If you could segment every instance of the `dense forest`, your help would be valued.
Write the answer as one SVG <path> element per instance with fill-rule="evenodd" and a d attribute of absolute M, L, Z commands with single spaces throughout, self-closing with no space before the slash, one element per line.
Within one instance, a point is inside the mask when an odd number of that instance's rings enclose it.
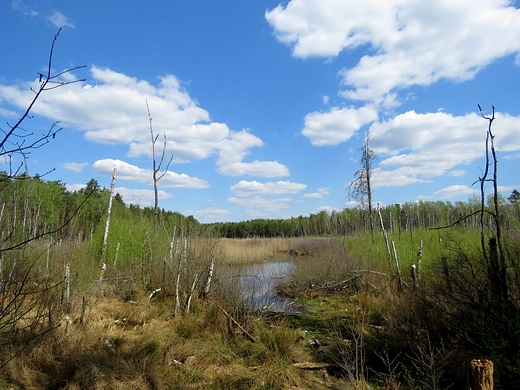
<path fill-rule="evenodd" d="M 12 230 L 23 231 L 27 236 L 38 237 L 53 231 L 56 239 L 86 239 L 92 236 L 97 229 L 104 226 L 110 195 L 109 189 L 101 188 L 95 179 L 91 179 L 83 189 L 74 192 L 68 191 L 65 184 L 60 181 L 46 181 L 37 176 L 31 177 L 20 175 L 13 178 L 4 173 L 0 173 L 0 221 L 4 229 L 3 234 L 9 235 Z M 113 212 L 116 218 L 129 223 L 136 222 L 142 219 L 153 219 L 154 212 L 152 207 L 141 207 L 131 204 L 127 206 L 119 194 L 115 194 L 113 201 Z M 162 220 L 165 226 L 182 226 L 190 230 L 199 228 L 200 224 L 193 216 L 185 217 L 177 212 L 172 212 L 163 210 L 161 214 Z"/>
<path fill-rule="evenodd" d="M 86 239 L 104 228 L 110 194 L 109 189 L 100 187 L 96 179 L 91 179 L 82 190 L 70 192 L 62 181 L 47 181 L 38 176 L 30 177 L 23 175 L 8 177 L 5 173 L 0 175 L 4 179 L 0 181 L 0 222 L 3 227 L 3 234 L 9 236 L 11 231 L 24 232 L 25 237 L 38 237 L 53 231 L 56 239 Z M 178 212 L 161 210 L 160 223 L 165 229 L 170 230 L 177 226 L 187 232 L 200 232 L 211 233 L 214 237 L 235 238 L 261 237 L 265 238 L 276 237 L 337 236 L 369 232 L 367 212 L 363 207 L 330 212 L 324 211 L 314 214 L 283 219 L 256 219 L 238 222 L 225 222 L 202 224 L 192 216 L 184 216 Z M 463 202 L 421 201 L 390 205 L 379 208 L 380 219 L 389 232 L 399 232 L 419 228 L 429 229 L 457 224 L 464 228 L 477 227 L 479 223 L 478 216 L 474 213 L 480 209 L 480 199 L 475 197 Z M 114 194 L 112 216 L 122 224 L 135 225 L 144 220 L 152 221 L 154 216 L 153 207 L 140 207 L 132 204 L 126 205 L 120 194 Z M 508 198 L 502 197 L 498 199 L 505 229 L 512 221 L 520 219 L 520 192 L 514 189 Z M 487 203 L 492 203 L 494 198 L 489 198 Z"/>

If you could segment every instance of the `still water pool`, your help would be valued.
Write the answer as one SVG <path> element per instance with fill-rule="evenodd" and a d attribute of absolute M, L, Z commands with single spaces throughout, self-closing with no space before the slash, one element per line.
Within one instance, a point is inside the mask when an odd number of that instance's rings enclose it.
<path fill-rule="evenodd" d="M 245 265 L 238 267 L 229 267 L 223 271 L 227 281 L 238 287 L 238 295 L 240 299 L 244 301 L 249 308 L 254 311 L 266 311 L 293 314 L 306 311 L 304 306 L 289 298 L 278 295 L 277 290 L 278 285 L 291 279 L 296 268 L 295 264 L 289 261 L 273 261 L 262 263 Z"/>

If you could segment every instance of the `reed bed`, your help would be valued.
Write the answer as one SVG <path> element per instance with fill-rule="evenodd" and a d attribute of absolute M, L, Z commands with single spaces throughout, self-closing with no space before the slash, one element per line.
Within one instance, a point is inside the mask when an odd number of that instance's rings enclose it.
<path fill-rule="evenodd" d="M 294 258 L 304 256 L 318 255 L 322 251 L 330 246 L 331 238 L 322 237 L 302 237 L 298 238 L 269 238 L 219 239 L 225 254 L 225 262 L 228 264 L 245 264 L 284 259 L 290 256 Z"/>

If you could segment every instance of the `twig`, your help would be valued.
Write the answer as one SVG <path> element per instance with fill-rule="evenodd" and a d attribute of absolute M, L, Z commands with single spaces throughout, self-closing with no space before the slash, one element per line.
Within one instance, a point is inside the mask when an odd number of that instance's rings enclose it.
<path fill-rule="evenodd" d="M 243 333 L 250 341 L 255 342 L 256 342 L 255 338 L 249 333 L 248 334 L 247 330 L 240 325 L 226 310 L 217 303 L 215 303 L 218 308 L 222 311 L 224 315 L 230 319 Z"/>

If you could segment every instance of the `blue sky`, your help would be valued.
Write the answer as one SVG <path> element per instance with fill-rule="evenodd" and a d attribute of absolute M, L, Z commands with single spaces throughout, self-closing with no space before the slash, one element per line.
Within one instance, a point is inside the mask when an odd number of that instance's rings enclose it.
<path fill-rule="evenodd" d="M 73 74 L 87 81 L 46 92 L 34 108 L 33 117 L 24 127 L 38 134 L 58 120 L 63 130 L 51 143 L 32 153 L 28 162 L 29 174 L 43 173 L 55 168 L 45 179 L 62 181 L 72 190 L 82 187 L 92 178 L 109 188 L 113 168 L 118 167 L 116 189 L 126 202 L 149 206 L 153 204 L 151 145 L 146 101 L 150 108 L 154 133 L 159 134 L 158 154 L 166 134 L 167 156 L 174 155 L 168 173 L 159 181 L 160 207 L 196 217 L 200 222 L 237 221 L 258 218 L 283 218 L 356 206 L 348 197 L 346 188 L 359 167 L 359 149 L 368 130 L 371 135 L 371 146 L 378 158 L 374 168 L 374 201 L 383 205 L 421 200 L 465 201 L 479 192 L 474 184 L 483 170 L 487 122 L 478 115 L 477 103 L 490 115 L 493 104 L 497 111 L 493 129 L 499 158 L 499 188 L 505 196 L 520 185 L 520 11 L 513 2 L 498 0 L 433 0 L 425 3 L 412 0 L 368 0 L 216 1 L 204 0 L 139 2 L 95 0 L 84 2 L 33 0 L 8 0 L 0 4 L 0 46 L 3 60 L 0 69 L 0 129 L 15 121 L 32 96 L 30 87 L 37 85 L 38 72 L 44 71 L 52 38 L 59 28 L 63 29 L 56 43 L 53 66 L 57 72 L 80 65 L 87 65 Z"/>

